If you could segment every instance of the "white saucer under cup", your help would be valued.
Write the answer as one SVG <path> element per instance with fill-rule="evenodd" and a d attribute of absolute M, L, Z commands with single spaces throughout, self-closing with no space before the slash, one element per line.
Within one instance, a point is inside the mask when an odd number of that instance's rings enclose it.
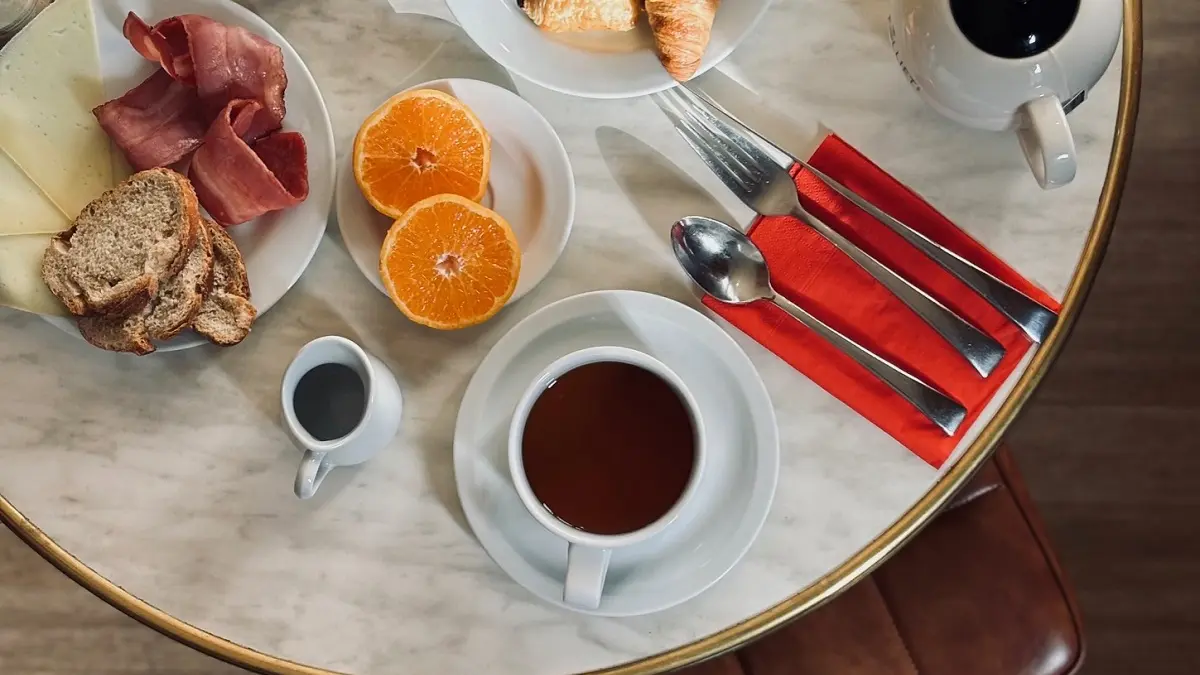
<path fill-rule="evenodd" d="M 515 302 L 535 287 L 550 271 L 565 247 L 571 231 L 575 207 L 575 186 L 571 166 L 561 141 L 549 123 L 528 102 L 509 90 L 483 81 L 467 79 L 443 79 L 420 84 L 405 90 L 436 89 L 458 98 L 478 116 L 492 140 L 489 188 L 483 204 L 503 216 L 513 229 L 522 253 L 521 269 L 517 286 L 509 302 Z M 336 198 L 337 218 L 346 247 L 361 272 L 377 289 L 386 294 L 378 272 L 380 250 L 392 220 L 374 209 L 361 194 L 353 175 L 352 153 L 347 152 L 341 162 Z"/>
<path fill-rule="evenodd" d="M 695 309 L 658 295 L 632 291 L 599 291 L 570 297 L 536 311 L 513 327 L 488 353 L 470 381 L 459 410 L 454 439 L 455 478 L 463 510 L 479 542 L 498 565 L 520 585 L 547 602 L 573 611 L 604 616 L 635 616 L 664 610 L 694 597 L 721 579 L 745 554 L 765 521 L 774 493 L 779 467 L 778 429 L 767 390 L 749 358 L 723 329 Z M 596 609 L 582 609 L 563 602 L 567 544 L 532 516 L 517 494 L 508 466 L 509 427 L 518 402 L 533 380 L 557 359 L 573 352 L 597 346 L 625 347 L 649 355 L 677 374 L 693 397 L 705 427 L 705 466 L 694 499 L 690 499 L 671 526 L 645 541 L 613 551 L 602 596 Z"/>

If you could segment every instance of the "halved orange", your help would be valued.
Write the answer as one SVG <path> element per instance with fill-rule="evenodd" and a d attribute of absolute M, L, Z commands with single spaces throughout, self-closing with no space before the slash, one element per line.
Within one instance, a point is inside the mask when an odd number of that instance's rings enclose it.
<path fill-rule="evenodd" d="M 353 166 L 355 178 L 365 198 L 380 212 L 397 219 L 416 202 L 437 194 L 455 194 L 473 201 L 480 201 L 486 193 L 490 163 L 490 137 L 480 121 L 468 107 L 456 98 L 440 91 L 426 89 L 400 93 L 389 99 L 365 120 L 356 136 L 353 147 Z"/>
<path fill-rule="evenodd" d="M 438 329 L 457 329 L 479 324 L 495 315 L 511 297 L 519 278 L 521 255 L 516 237 L 506 220 L 495 212 L 460 196 L 447 194 L 427 198 L 412 206 L 389 229 L 380 254 L 380 273 L 385 289 L 397 307 L 413 321 Z"/>

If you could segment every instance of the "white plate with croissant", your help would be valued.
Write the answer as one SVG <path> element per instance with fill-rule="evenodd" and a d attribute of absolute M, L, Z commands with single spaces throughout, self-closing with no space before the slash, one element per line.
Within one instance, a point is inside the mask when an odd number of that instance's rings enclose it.
<path fill-rule="evenodd" d="M 551 0 L 445 0 L 461 27 L 489 56 L 514 73 L 550 89 L 587 98 L 627 98 L 661 91 L 707 70 L 726 58 L 749 33 L 771 4 L 768 0 Z"/>

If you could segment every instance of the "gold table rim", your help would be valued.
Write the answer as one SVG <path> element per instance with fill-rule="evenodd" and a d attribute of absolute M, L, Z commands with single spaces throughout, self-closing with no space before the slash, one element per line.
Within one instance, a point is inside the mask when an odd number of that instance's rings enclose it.
<path fill-rule="evenodd" d="M 989 457 L 1002 436 L 1050 368 L 1074 326 L 1098 270 L 1111 234 L 1129 166 L 1140 95 L 1143 32 L 1141 0 L 1124 0 L 1120 96 L 1112 150 L 1097 209 L 1079 264 L 1065 294 L 1060 321 L 999 410 L 959 461 L 934 485 L 921 499 L 862 550 L 795 595 L 754 616 L 701 639 L 659 654 L 587 674 L 592 675 L 652 675 L 684 667 L 735 649 L 828 602 L 875 569 L 920 530 Z M 338 675 L 333 671 L 305 665 L 259 652 L 193 626 L 143 601 L 91 569 L 51 539 L 0 494 L 0 519 L 23 541 L 64 574 L 123 613 L 170 638 L 236 666 L 271 675 Z"/>

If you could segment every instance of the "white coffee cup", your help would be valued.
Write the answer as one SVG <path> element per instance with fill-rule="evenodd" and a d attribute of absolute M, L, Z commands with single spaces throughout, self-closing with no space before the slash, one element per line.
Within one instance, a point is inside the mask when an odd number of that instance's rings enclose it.
<path fill-rule="evenodd" d="M 296 446 L 304 452 L 295 480 L 294 490 L 297 497 L 307 499 L 313 496 L 332 468 L 359 464 L 372 458 L 395 437 L 400 427 L 403 403 L 401 390 L 391 371 L 379 360 L 366 352 L 353 341 L 337 336 L 325 336 L 309 342 L 296 355 L 284 374 L 281 389 L 281 398 L 284 425 Z M 362 386 L 361 416 L 352 427 L 343 420 L 344 432 L 334 437 L 313 430 L 324 421 L 318 418 L 322 405 L 307 405 L 302 400 L 297 411 L 297 388 L 303 377 L 318 367 L 337 363 L 352 372 Z M 331 391 L 326 387 L 320 391 L 329 396 L 337 396 L 357 402 L 358 391 Z M 353 387 L 352 379 L 344 377 L 337 380 Z"/>
<path fill-rule="evenodd" d="M 603 346 L 580 350 L 558 359 L 540 373 L 519 399 L 510 427 L 508 442 L 508 459 L 515 488 L 525 507 L 538 523 L 568 543 L 567 562 L 563 598 L 566 604 L 584 609 L 595 609 L 600 605 L 612 550 L 641 543 L 663 532 L 677 520 L 687 504 L 696 497 L 705 465 L 705 431 L 696 401 L 682 379 L 662 362 L 642 352 L 622 347 Z M 526 475 L 523 458 L 523 439 L 526 423 L 535 402 L 554 381 L 568 372 L 584 365 L 599 362 L 614 362 L 630 364 L 654 374 L 672 387 L 685 405 L 690 415 L 694 435 L 694 459 L 690 478 L 676 503 L 662 516 L 652 523 L 634 531 L 616 535 L 594 534 L 575 528 L 556 517 L 544 506 L 535 494 Z"/>

